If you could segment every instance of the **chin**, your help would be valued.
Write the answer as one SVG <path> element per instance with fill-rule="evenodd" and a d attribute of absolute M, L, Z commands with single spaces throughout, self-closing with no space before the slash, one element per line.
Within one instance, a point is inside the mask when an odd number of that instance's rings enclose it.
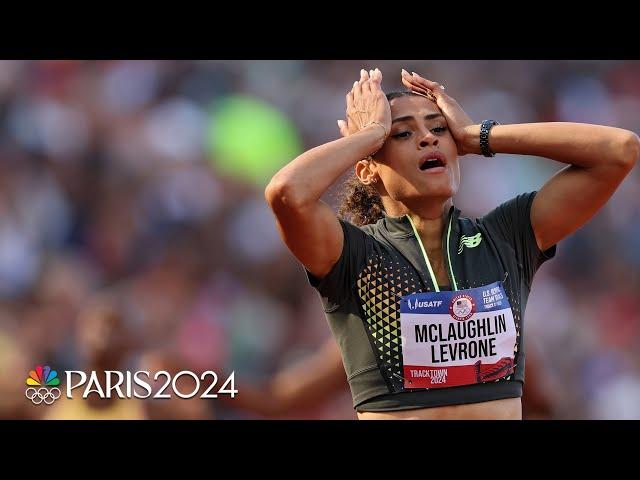
<path fill-rule="evenodd" d="M 416 202 L 420 202 L 431 201 L 436 199 L 440 200 L 444 202 L 453 197 L 456 193 L 451 189 L 440 189 L 436 190 L 430 189 L 432 190 L 425 190 L 413 193 L 413 194 L 404 196 L 404 198 L 398 200 L 407 205 Z"/>
<path fill-rule="evenodd" d="M 447 191 L 435 192 L 431 191 L 422 195 L 421 198 L 426 199 L 439 199 L 445 201 L 453 197 L 454 193 L 451 191 Z"/>
<path fill-rule="evenodd" d="M 447 199 L 453 197 L 457 193 L 457 189 L 450 185 L 429 185 L 422 188 L 420 192 L 420 196 L 424 198 L 442 198 Z"/>
<path fill-rule="evenodd" d="M 392 188 L 388 190 L 389 196 L 394 200 L 404 203 L 436 198 L 446 200 L 454 196 L 458 192 L 458 187 L 452 179 L 447 175 L 445 178 L 435 179 L 414 179 L 401 185 L 397 185 L 396 188 Z"/>

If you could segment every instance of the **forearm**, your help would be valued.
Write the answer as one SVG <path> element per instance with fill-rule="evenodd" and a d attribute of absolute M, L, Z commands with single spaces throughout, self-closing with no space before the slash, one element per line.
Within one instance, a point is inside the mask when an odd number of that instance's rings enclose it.
<path fill-rule="evenodd" d="M 613 167 L 631 168 L 638 158 L 639 150 L 639 143 L 637 135 L 630 131 L 613 127 L 576 123 L 554 122 L 505 125 L 496 125 L 491 130 L 488 142 L 493 153 L 506 153 L 544 157 L 587 169 L 607 169 Z M 479 139 L 480 125 L 468 126 L 468 140 L 467 145 L 469 153 L 481 154 Z"/>
<path fill-rule="evenodd" d="M 382 145 L 384 141 L 384 132 L 382 128 L 374 124 L 357 133 L 314 148 L 302 154 L 280 170 L 272 179 L 266 191 L 266 196 L 270 203 L 277 202 L 288 207 L 298 208 L 313 202 L 317 202 L 328 188 L 347 170 L 352 167 L 359 161 L 377 151 Z"/>

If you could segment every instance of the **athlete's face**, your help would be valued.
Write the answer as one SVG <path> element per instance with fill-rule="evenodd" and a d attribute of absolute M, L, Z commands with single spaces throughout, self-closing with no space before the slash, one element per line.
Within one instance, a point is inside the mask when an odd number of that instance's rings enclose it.
<path fill-rule="evenodd" d="M 382 182 L 381 186 L 392 199 L 404 203 L 429 198 L 440 198 L 445 200 L 454 196 L 459 187 L 460 173 L 456 145 L 441 111 L 436 104 L 423 96 L 409 95 L 392 99 L 390 103 L 391 107 L 392 124 L 390 134 L 383 147 L 374 158 L 376 174 Z"/>

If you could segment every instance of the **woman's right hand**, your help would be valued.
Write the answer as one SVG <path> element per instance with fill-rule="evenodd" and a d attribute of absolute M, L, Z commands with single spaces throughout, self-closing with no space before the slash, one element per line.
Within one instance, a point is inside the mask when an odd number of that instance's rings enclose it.
<path fill-rule="evenodd" d="M 389 103 L 381 88 L 382 74 L 377 68 L 368 72 L 362 68 L 360 79 L 354 83 L 352 90 L 346 96 L 346 114 L 347 120 L 338 120 L 338 124 L 341 134 L 346 137 L 362 130 L 367 127 L 372 126 L 384 131 L 384 141 L 390 132 L 391 124 L 391 112 Z"/>

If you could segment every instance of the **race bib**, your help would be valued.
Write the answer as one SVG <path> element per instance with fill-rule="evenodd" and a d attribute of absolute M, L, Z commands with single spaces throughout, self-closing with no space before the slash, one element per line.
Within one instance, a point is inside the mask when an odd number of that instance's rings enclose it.
<path fill-rule="evenodd" d="M 514 365 L 514 349 L 516 342 L 516 330 L 512 311 L 501 281 L 486 286 L 465 290 L 409 294 L 401 299 L 400 319 L 405 388 L 442 388 L 493 381 L 513 373 Z"/>

